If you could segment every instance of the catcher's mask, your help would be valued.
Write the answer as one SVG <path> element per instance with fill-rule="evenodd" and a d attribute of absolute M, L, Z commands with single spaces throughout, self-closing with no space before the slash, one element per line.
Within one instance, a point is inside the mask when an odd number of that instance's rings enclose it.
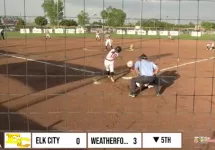
<path fill-rule="evenodd" d="M 115 49 L 116 52 L 119 53 L 123 50 L 122 49 L 120 46 L 117 46 Z"/>

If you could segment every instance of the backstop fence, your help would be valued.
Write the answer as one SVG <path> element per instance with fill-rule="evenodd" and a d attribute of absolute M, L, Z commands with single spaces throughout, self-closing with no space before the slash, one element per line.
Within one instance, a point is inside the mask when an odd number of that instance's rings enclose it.
<path fill-rule="evenodd" d="M 72 110 L 69 111 L 63 108 L 71 106 L 82 113 L 88 108 L 97 106 L 103 103 L 102 112 L 98 112 L 92 108 L 92 112 L 100 114 L 111 113 L 111 111 L 106 112 L 106 106 L 104 101 L 110 101 L 114 104 L 119 98 L 126 102 L 120 104 L 120 107 L 127 104 L 134 107 L 141 106 L 141 108 L 138 112 L 131 111 L 126 111 L 126 109 L 114 110 L 114 106 L 110 104 L 113 109 L 114 113 L 123 113 L 138 114 L 139 112 L 148 114 L 156 110 L 144 111 L 145 107 L 144 99 L 158 100 L 162 101 L 168 99 L 173 99 L 167 102 L 162 104 L 173 113 L 177 114 L 179 110 L 194 113 L 203 111 L 213 115 L 214 101 L 214 45 L 212 44 L 215 39 L 214 23 L 213 6 L 215 4 L 213 0 L 149 0 L 151 1 L 140 0 L 63 0 L 63 8 L 58 8 L 58 3 L 48 6 L 56 9 L 52 14 L 45 12 L 41 5 L 47 0 L 42 1 L 34 0 L 0 0 L 0 16 L 5 17 L 1 21 L 0 30 L 4 30 L 1 39 L 4 35 L 5 40 L 0 40 L 0 77 L 1 89 L 0 94 L 1 98 L 0 107 L 0 131 L 25 131 L 38 130 L 42 131 L 61 130 L 68 130 L 68 127 L 53 127 L 56 123 L 48 123 L 53 125 L 43 127 L 34 122 L 45 122 L 49 119 L 58 114 L 64 115 L 64 119 L 69 119 L 69 114 L 77 113 Z M 165 90 L 160 97 L 155 97 L 152 93 L 151 97 L 146 95 L 151 91 L 142 91 L 136 100 L 141 102 L 137 105 L 127 103 L 130 99 L 121 93 L 130 93 L 126 85 L 130 85 L 130 80 L 123 80 L 119 74 L 129 71 L 126 65 L 127 61 L 131 60 L 135 61 L 142 52 L 146 54 L 150 60 L 155 61 L 161 69 L 161 76 L 165 83 L 163 86 Z M 95 41 L 95 32 L 98 31 L 105 33 L 109 33 L 112 37 L 114 46 L 119 45 L 123 47 L 122 56 L 125 59 L 121 61 L 116 60 L 116 76 L 120 76 L 119 80 L 112 84 L 107 81 L 103 63 L 106 53 L 104 53 L 105 45 L 105 41 Z M 78 26 L 60 26 L 59 22 L 63 19 L 75 20 L 79 24 L 85 24 Z M 42 26 L 35 25 L 35 18 L 39 16 L 45 16 L 49 24 Z M 24 25 L 19 22 L 14 23 L 8 22 L 7 18 L 17 16 L 24 21 Z M 148 19 L 153 19 L 159 22 L 163 22 L 160 26 L 156 24 L 150 26 L 143 21 Z M 88 98 L 93 100 L 87 104 L 80 104 L 70 103 L 69 100 L 77 97 L 77 103 L 84 102 Z M 76 126 L 82 126 L 77 117 L 77 123 L 69 127 L 72 130 L 81 130 Z M 58 102 L 67 97 L 69 102 L 63 106 Z M 50 40 L 45 40 L 45 36 L 47 29 L 52 39 Z M 98 82 L 100 87 L 90 87 L 95 81 Z M 53 104 L 55 108 L 51 113 L 48 109 Z M 56 20 L 59 24 L 51 25 L 52 20 Z M 47 112 L 42 112 L 42 107 L 47 107 Z M 128 50 L 130 45 L 134 46 L 134 50 Z M 98 97 L 100 97 L 100 101 L 92 101 Z M 34 124 L 34 129 L 30 128 L 30 123 Z M 207 22 L 200 28 L 202 21 Z M 190 22 L 196 27 L 189 27 Z M 169 35 L 173 38 L 171 40 L 167 39 Z M 101 98 L 108 95 L 111 96 L 108 98 Z M 167 108 L 167 103 L 173 104 Z M 210 44 L 204 40 L 211 40 Z M 209 50 L 205 50 L 208 43 Z M 37 113 L 37 117 L 30 118 Z M 24 118 L 20 116 L 27 116 L 28 119 Z M 88 130 L 87 125 L 83 130 Z M 83 105 L 87 106 L 84 111 Z M 76 95 L 73 97 L 69 97 L 69 95 Z M 104 16 L 100 16 L 102 11 Z M 49 103 L 43 101 L 50 100 Z M 86 116 L 86 120 L 91 119 Z M 56 100 L 59 95 L 60 99 Z M 19 123 L 21 119 L 23 123 Z M 49 115 L 48 117 L 43 114 Z"/>

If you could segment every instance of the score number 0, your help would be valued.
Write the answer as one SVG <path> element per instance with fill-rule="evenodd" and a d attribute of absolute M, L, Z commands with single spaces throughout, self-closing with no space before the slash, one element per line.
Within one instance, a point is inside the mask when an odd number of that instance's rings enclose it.
<path fill-rule="evenodd" d="M 79 145 L 80 143 L 80 138 L 76 138 L 76 144 Z"/>

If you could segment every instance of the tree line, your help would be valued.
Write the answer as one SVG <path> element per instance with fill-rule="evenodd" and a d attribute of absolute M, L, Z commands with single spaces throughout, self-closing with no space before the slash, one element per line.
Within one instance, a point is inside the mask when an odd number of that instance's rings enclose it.
<path fill-rule="evenodd" d="M 191 22 L 187 24 L 177 24 L 161 21 L 157 19 L 143 19 L 134 23 L 125 23 L 126 19 L 126 14 L 122 9 L 114 8 L 110 6 L 104 10 L 100 12 L 100 14 L 101 20 L 100 20 L 90 23 L 90 18 L 88 13 L 83 11 L 83 9 L 77 16 L 77 20 L 71 19 L 64 19 L 64 5 L 62 0 L 58 0 L 58 3 L 53 0 L 44 0 L 43 4 L 41 6 L 45 12 L 45 16 L 40 16 L 36 17 L 34 21 L 36 25 L 40 26 L 44 26 L 48 25 L 48 22 L 47 17 L 49 20 L 49 24 L 55 26 L 59 25 L 62 26 L 84 26 L 87 24 L 104 26 L 119 27 L 133 27 L 137 25 L 137 26 L 157 28 L 195 28 L 195 24 Z M 215 29 L 215 23 L 209 22 L 204 22 L 206 21 L 202 22 L 201 23 L 201 27 L 206 29 L 207 30 Z M 17 26 L 21 26 L 25 24 L 25 22 L 20 18 Z"/>

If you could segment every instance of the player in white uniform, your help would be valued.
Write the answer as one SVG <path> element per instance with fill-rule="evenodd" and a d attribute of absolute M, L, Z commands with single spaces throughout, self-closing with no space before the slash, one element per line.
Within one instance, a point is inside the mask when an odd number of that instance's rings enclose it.
<path fill-rule="evenodd" d="M 214 45 L 214 41 L 210 40 L 212 41 L 208 41 L 210 42 L 206 45 L 206 50 L 214 50 L 215 49 Z"/>
<path fill-rule="evenodd" d="M 170 33 L 169 31 L 168 33 L 168 39 L 170 39 L 171 41 L 172 37 Z"/>
<path fill-rule="evenodd" d="M 106 35 L 105 48 L 106 52 L 108 50 L 108 46 L 112 49 L 113 49 L 112 44 L 113 41 L 112 40 L 110 35 Z"/>
<path fill-rule="evenodd" d="M 49 33 L 49 30 L 46 30 L 46 33 L 45 38 L 47 39 L 51 39 L 51 37 Z"/>
<path fill-rule="evenodd" d="M 100 36 L 100 32 L 98 30 L 96 33 L 96 40 L 101 40 Z"/>
<path fill-rule="evenodd" d="M 104 62 L 105 70 L 106 68 L 106 73 L 108 76 L 108 78 L 110 78 L 112 82 L 115 82 L 114 77 L 113 79 L 114 73 L 114 62 L 115 58 L 116 58 L 118 57 L 120 52 L 121 52 L 122 48 L 119 46 L 117 46 L 117 47 L 109 51 L 109 52 L 105 58 Z"/>

